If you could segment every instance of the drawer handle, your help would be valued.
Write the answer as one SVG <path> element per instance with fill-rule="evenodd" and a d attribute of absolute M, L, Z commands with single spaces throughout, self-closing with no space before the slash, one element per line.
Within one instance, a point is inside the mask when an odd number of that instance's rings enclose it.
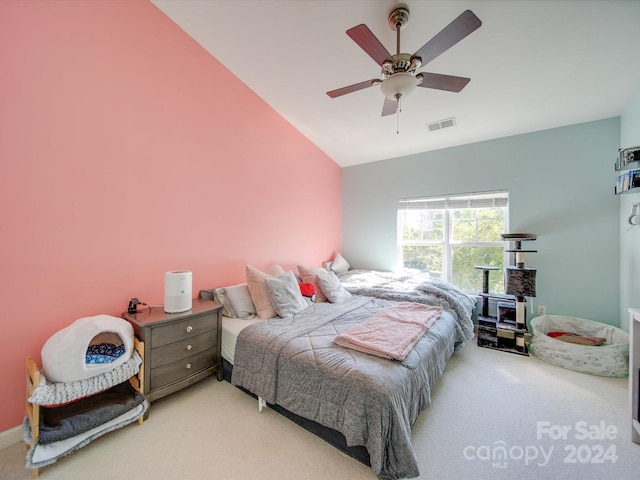
<path fill-rule="evenodd" d="M 193 350 L 191 349 L 193 348 L 192 345 L 187 345 L 186 348 L 187 351 Z"/>
<path fill-rule="evenodd" d="M 191 363 L 187 363 L 186 365 L 186 369 L 190 369 L 192 368 L 192 364 Z"/>
<path fill-rule="evenodd" d="M 192 325 L 191 327 L 190 325 L 186 327 L 186 332 L 191 332 L 193 330 Z"/>

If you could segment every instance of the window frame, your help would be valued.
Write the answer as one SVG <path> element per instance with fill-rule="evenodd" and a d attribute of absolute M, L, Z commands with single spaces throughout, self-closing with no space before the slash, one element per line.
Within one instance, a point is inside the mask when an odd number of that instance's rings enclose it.
<path fill-rule="evenodd" d="M 453 273 L 453 248 L 458 247 L 498 247 L 504 249 L 508 243 L 502 240 L 494 241 L 459 241 L 453 240 L 453 210 L 469 208 L 490 208 L 495 207 L 504 208 L 504 232 L 509 232 L 509 190 L 497 190 L 499 191 L 478 192 L 422 197 L 397 200 L 397 260 L 398 270 L 403 271 L 407 268 L 404 264 L 403 251 L 403 246 L 433 246 L 442 248 L 442 261 L 443 271 L 439 273 L 442 280 L 452 283 Z M 404 241 L 403 236 L 403 230 L 404 222 L 401 216 L 406 210 L 438 210 L 443 211 L 443 240 L 418 240 Z M 503 251 L 503 266 L 508 265 L 508 253 Z"/>

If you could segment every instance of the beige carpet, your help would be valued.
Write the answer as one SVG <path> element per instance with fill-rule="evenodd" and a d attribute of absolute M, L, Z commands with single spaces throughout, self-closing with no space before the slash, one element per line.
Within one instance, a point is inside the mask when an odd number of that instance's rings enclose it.
<path fill-rule="evenodd" d="M 414 445 L 419 461 L 422 479 L 444 480 L 465 479 L 578 480 L 603 479 L 634 480 L 640 478 L 640 445 L 631 444 L 628 399 L 628 380 L 597 377 L 561 369 L 536 359 L 480 348 L 471 344 L 452 358 L 444 375 L 434 390 L 431 407 L 422 413 L 413 429 Z M 104 479 L 260 479 L 264 480 L 335 479 L 376 479 L 371 470 L 268 408 L 258 414 L 257 401 L 225 382 L 208 379 L 183 391 L 153 403 L 148 420 L 141 426 L 134 424 L 106 435 L 53 465 L 41 469 L 40 477 L 45 480 Z M 24 469 L 24 445 L 20 444 L 0 451 L 0 479 L 29 479 L 30 471 Z M 505 452 L 504 458 L 492 458 L 499 451 Z"/>

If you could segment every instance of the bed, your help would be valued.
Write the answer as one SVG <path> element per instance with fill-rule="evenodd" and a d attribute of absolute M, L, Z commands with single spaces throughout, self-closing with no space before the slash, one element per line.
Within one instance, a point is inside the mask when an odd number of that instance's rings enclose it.
<path fill-rule="evenodd" d="M 411 441 L 411 428 L 418 416 L 431 402 L 431 390 L 442 374 L 451 355 L 473 336 L 472 314 L 476 299 L 444 285 L 431 289 L 424 286 L 425 278 L 392 278 L 392 274 L 377 271 L 366 289 L 364 278 L 355 274 L 341 275 L 342 285 L 354 293 L 338 303 L 323 302 L 313 304 L 292 316 L 261 319 L 256 316 L 232 318 L 223 315 L 222 352 L 227 380 L 258 398 L 260 404 L 268 403 L 273 408 L 367 465 L 381 478 L 411 478 L 419 475 L 417 460 Z M 419 339 L 403 360 L 390 360 L 337 345 L 336 338 L 382 312 L 409 302 L 443 307 L 437 319 Z"/>

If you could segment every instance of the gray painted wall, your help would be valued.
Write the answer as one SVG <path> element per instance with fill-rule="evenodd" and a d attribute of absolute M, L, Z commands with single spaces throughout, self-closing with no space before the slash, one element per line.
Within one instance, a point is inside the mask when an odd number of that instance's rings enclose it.
<path fill-rule="evenodd" d="M 640 226 L 631 228 L 627 221 L 634 203 L 640 202 L 640 193 L 631 193 L 619 196 L 620 206 L 620 302 L 621 307 L 620 311 L 621 319 L 620 324 L 625 330 L 629 330 L 628 313 L 628 307 L 640 308 Z M 640 89 L 621 116 L 621 127 L 620 148 L 626 148 L 640 145 Z"/>
<path fill-rule="evenodd" d="M 620 325 L 619 273 L 620 251 L 619 201 L 612 191 L 616 175 L 613 168 L 620 141 L 620 117 L 499 139 L 344 168 L 342 174 L 342 252 L 353 268 L 396 269 L 396 203 L 399 198 L 505 189 L 510 191 L 510 232 L 534 232 L 538 239 L 525 245 L 539 252 L 526 255 L 526 265 L 537 269 L 537 297 L 532 304 L 547 306 L 548 313 L 593 319 L 614 325 Z"/>

